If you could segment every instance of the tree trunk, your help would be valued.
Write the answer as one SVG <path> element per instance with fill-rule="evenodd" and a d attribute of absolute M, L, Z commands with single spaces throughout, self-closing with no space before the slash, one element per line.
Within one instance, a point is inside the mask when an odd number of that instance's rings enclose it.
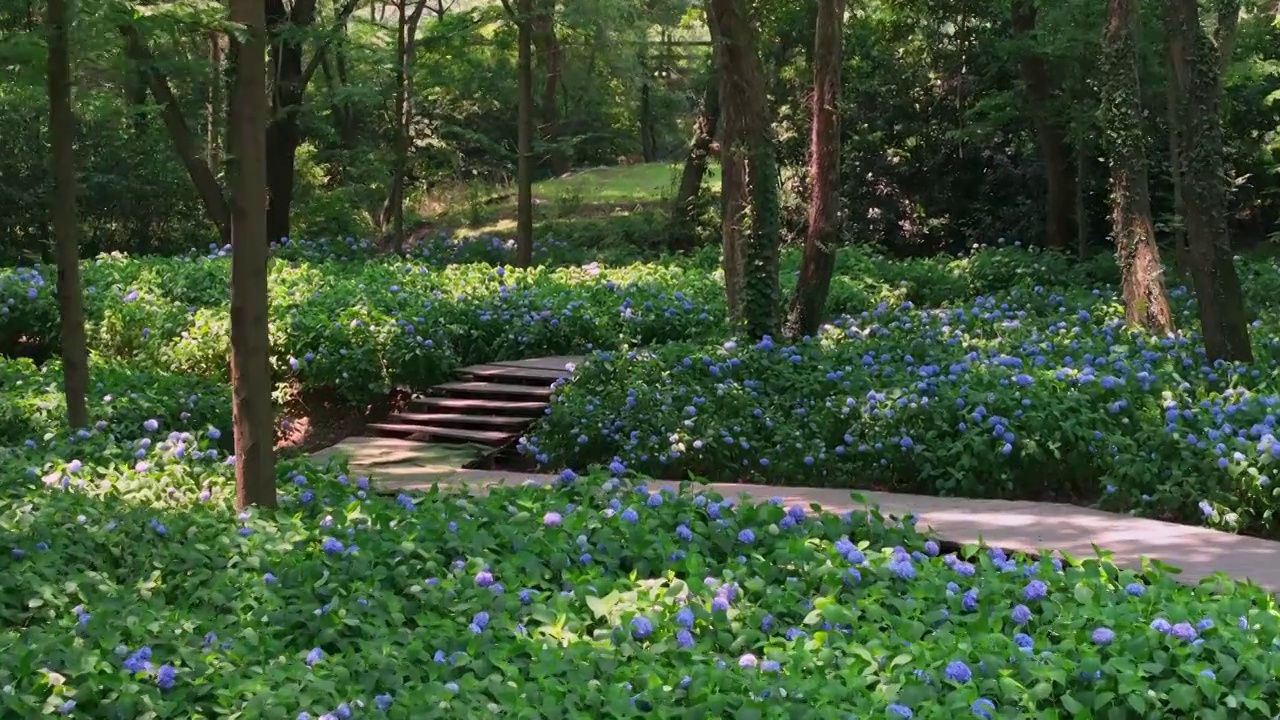
<path fill-rule="evenodd" d="M 1143 131 L 1137 41 L 1137 0 L 1110 0 L 1101 56 L 1101 84 L 1100 125 L 1105 129 L 1106 150 L 1111 177 L 1112 227 L 1117 259 L 1122 275 L 1122 291 L 1128 325 L 1164 335 L 1173 331 L 1173 321 L 1163 282 L 1163 271 L 1151 216 L 1145 143 Z"/>
<path fill-rule="evenodd" d="M 206 162 L 215 173 L 222 163 L 220 121 L 225 117 L 223 105 L 223 87 L 224 77 L 222 41 L 221 33 L 211 31 L 208 36 L 210 70 L 209 85 L 206 100 L 205 126 L 206 134 Z"/>
<path fill-rule="evenodd" d="M 532 143 L 534 131 L 534 114 L 532 48 L 532 30 L 533 0 L 519 0 L 516 21 L 518 25 L 518 116 L 517 139 L 518 162 L 517 177 L 517 231 L 516 266 L 524 268 L 531 266 L 533 250 L 533 214 L 532 191 L 533 166 Z"/>
<path fill-rule="evenodd" d="M 744 164 L 750 220 L 741 248 L 741 279 L 738 295 L 742 313 L 741 329 L 749 338 L 777 334 L 780 323 L 780 296 L 778 266 L 781 223 L 779 176 L 776 153 L 773 142 L 767 92 L 753 31 L 741 0 L 709 0 L 708 11 L 717 29 L 713 36 L 718 38 L 719 46 L 716 54 L 723 112 L 722 156 Z"/>
<path fill-rule="evenodd" d="M 230 213 L 222 189 L 212 171 L 202 155 L 197 141 L 187 123 L 182 109 L 171 89 L 165 75 L 155 66 L 154 59 L 139 32 L 133 25 L 126 23 L 117 27 L 126 40 L 126 52 L 132 62 L 145 73 L 148 87 L 161 109 L 161 116 L 176 151 L 201 199 L 207 215 L 218 230 L 224 244 L 231 242 Z"/>
<path fill-rule="evenodd" d="M 1186 242 L 1183 193 L 1183 174 L 1181 152 L 1183 130 L 1180 125 L 1182 121 L 1179 110 L 1180 98 L 1184 97 L 1186 92 L 1185 78 L 1179 78 L 1178 74 L 1171 68 L 1167 85 L 1167 121 L 1169 133 L 1169 162 L 1173 200 L 1173 241 L 1176 262 L 1184 271 L 1191 267 L 1190 252 Z M 1172 53 L 1168 46 L 1171 36 L 1166 32 L 1166 51 Z"/>
<path fill-rule="evenodd" d="M 1087 162 L 1089 145 L 1087 135 L 1081 132 L 1076 141 L 1076 155 L 1075 166 L 1076 172 L 1074 214 L 1077 220 L 1076 225 L 1076 245 L 1078 257 L 1082 260 L 1087 259 L 1089 252 L 1089 226 L 1086 205 L 1086 189 L 1088 185 L 1087 170 Z"/>
<path fill-rule="evenodd" d="M 747 229 L 749 205 L 747 191 L 747 172 L 744 153 L 722 150 L 721 161 L 722 267 L 724 278 L 728 319 L 735 328 L 742 325 L 744 321 L 741 293 L 743 278 L 743 262 L 742 253 L 743 237 Z"/>
<path fill-rule="evenodd" d="M 123 87 L 127 106 L 130 112 L 131 129 L 134 137 L 140 137 L 145 133 L 148 117 L 146 110 L 146 102 L 148 87 L 147 68 L 140 67 L 134 59 L 128 57 L 125 67 Z"/>
<path fill-rule="evenodd" d="M 543 81 L 540 104 L 541 120 L 540 135 L 548 147 L 548 165 L 552 174 L 557 177 L 568 172 L 570 168 L 567 154 L 561 143 L 561 121 L 557 93 L 562 78 L 563 52 L 555 30 L 555 0 L 535 0 L 536 7 L 531 17 L 532 43 L 537 52 L 539 63 L 543 71 Z"/>
<path fill-rule="evenodd" d="M 1176 104 L 1182 142 L 1180 146 L 1185 228 L 1191 263 L 1191 269 L 1207 357 L 1211 360 L 1248 361 L 1252 358 L 1245 307 L 1230 248 L 1227 213 L 1227 184 L 1225 176 L 1221 113 L 1222 95 L 1220 50 L 1201 27 L 1197 0 L 1167 0 L 1165 17 L 1171 68 L 1175 76 L 1185 81 L 1185 91 Z"/>
<path fill-rule="evenodd" d="M 402 141 L 407 133 L 407 109 L 408 101 L 406 59 L 407 51 L 406 37 L 408 25 L 408 14 L 406 0 L 399 0 L 397 4 L 396 62 L 395 79 L 395 128 L 396 134 L 391 183 L 379 224 L 383 232 L 391 224 L 390 244 L 398 251 L 403 247 L 403 194 L 407 149 Z"/>
<path fill-rule="evenodd" d="M 385 229 L 387 224 L 392 225 L 392 246 L 397 252 L 402 250 L 405 241 L 404 216 L 405 187 L 411 143 L 412 108 L 410 83 L 416 33 L 427 0 L 417 0 L 412 12 L 408 12 L 406 2 L 402 0 L 398 7 L 399 13 L 397 47 L 396 92 L 396 128 L 395 161 L 391 188 L 382 213 L 381 224 Z"/>
<path fill-rule="evenodd" d="M 640 91 L 639 124 L 642 155 L 641 156 L 644 162 L 648 163 L 656 161 L 655 133 L 654 135 L 651 101 L 651 87 L 648 77 L 642 83 Z"/>
<path fill-rule="evenodd" d="M 695 229 L 697 224 L 698 203 L 721 111 L 717 80 L 713 64 L 700 112 L 695 124 L 677 193 L 671 211 L 671 250 L 680 252 L 692 249 Z"/>
<path fill-rule="evenodd" d="M 794 337 L 810 336 L 816 333 L 823 318 L 840 234 L 840 166 L 841 148 L 839 115 L 844 7 L 843 0 L 819 0 L 814 43 L 814 86 L 812 102 L 812 123 L 809 159 L 810 193 L 807 230 L 802 267 L 788 317 L 788 334 Z"/>
<path fill-rule="evenodd" d="M 229 170 L 231 193 L 232 259 L 230 301 L 231 371 L 237 504 L 241 508 L 251 505 L 276 506 L 273 412 L 268 323 L 268 261 L 266 144 L 268 116 L 266 74 L 267 23 L 262 0 L 230 0 L 231 22 L 242 26 L 242 31 L 231 35 L 234 73 L 229 100 L 230 152 Z"/>
<path fill-rule="evenodd" d="M 71 101 L 72 78 L 69 53 L 69 20 L 66 0 L 47 0 L 48 49 L 48 74 L 47 79 L 54 188 L 52 200 L 52 228 L 56 259 L 58 300 L 61 323 L 61 349 L 68 424 L 72 430 L 88 426 L 87 395 L 89 380 L 88 357 L 76 231 L 76 176 L 74 152 L 75 121 Z"/>
<path fill-rule="evenodd" d="M 287 9 L 284 0 L 266 0 L 266 17 L 270 34 L 271 104 L 266 134 L 268 204 L 267 229 L 269 241 L 275 242 L 290 235 L 292 198 L 294 193 L 296 154 L 302 140 L 300 118 L 305 89 L 303 74 L 304 31 L 312 25 L 316 14 L 316 0 L 297 0 Z"/>
<path fill-rule="evenodd" d="M 1020 53 L 1019 70 L 1025 89 L 1028 107 L 1035 128 L 1047 184 L 1045 242 L 1048 247 L 1061 250 L 1069 249 L 1075 236 L 1074 199 L 1074 173 L 1067 141 L 1068 135 L 1061 122 L 1054 116 L 1052 104 L 1056 93 L 1047 63 L 1041 55 L 1034 50 L 1037 11 L 1033 0 L 1013 0 L 1012 24 L 1015 36 L 1027 44 Z"/>

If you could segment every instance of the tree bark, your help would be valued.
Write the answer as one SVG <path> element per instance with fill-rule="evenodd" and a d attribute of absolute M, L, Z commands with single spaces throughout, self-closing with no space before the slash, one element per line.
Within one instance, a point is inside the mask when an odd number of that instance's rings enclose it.
<path fill-rule="evenodd" d="M 1182 129 L 1180 150 L 1185 228 L 1200 322 L 1207 357 L 1211 360 L 1250 361 L 1252 356 L 1243 297 L 1231 252 L 1227 216 L 1227 183 L 1225 175 L 1221 114 L 1222 94 L 1220 50 L 1200 25 L 1197 0 L 1167 0 L 1165 18 L 1171 69 L 1184 91 L 1177 103 L 1178 126 Z"/>
<path fill-rule="evenodd" d="M 788 317 L 788 334 L 794 337 L 814 335 L 819 328 L 825 310 L 841 228 L 840 220 L 839 171 L 841 152 L 839 112 L 844 7 L 843 0 L 819 0 L 814 43 L 814 82 L 809 166 L 810 190 L 807 230 L 802 267 Z"/>
<path fill-rule="evenodd" d="M 699 115 L 695 122 L 693 132 L 678 189 L 671 211 L 671 249 L 679 253 L 692 249 L 697 219 L 698 203 L 721 112 L 718 85 L 713 63 Z"/>
<path fill-rule="evenodd" d="M 1181 97 L 1187 96 L 1187 82 L 1170 68 L 1169 79 L 1167 83 L 1165 119 L 1169 126 L 1169 176 L 1172 182 L 1172 190 L 1174 197 L 1174 259 L 1178 260 L 1179 268 L 1188 269 L 1193 265 L 1189 247 L 1187 247 L 1187 228 L 1184 223 L 1183 176 L 1180 169 L 1183 164 L 1183 128 L 1180 127 L 1181 119 L 1178 108 Z M 1166 53 L 1172 53 L 1168 46 L 1170 34 L 1165 32 Z"/>
<path fill-rule="evenodd" d="M 1028 107 L 1035 129 L 1046 178 L 1046 246 L 1063 251 L 1069 248 L 1075 236 L 1074 199 L 1074 172 L 1071 166 L 1071 154 L 1068 147 L 1068 134 L 1060 121 L 1054 117 L 1052 105 L 1056 92 L 1048 65 L 1042 56 L 1033 49 L 1037 11 L 1033 0 L 1013 0 L 1012 23 L 1014 35 L 1028 45 L 1020 52 L 1019 71 L 1025 89 Z"/>
<path fill-rule="evenodd" d="M 412 61 L 417 29 L 427 0 L 417 0 L 412 13 L 408 12 L 405 0 L 400 0 L 397 45 L 396 98 L 396 127 L 397 133 L 392 183 L 388 198 L 383 210 L 381 223 L 384 227 L 388 224 L 392 225 L 392 244 L 395 250 L 401 250 L 405 241 L 404 224 L 404 204 L 408 159 L 411 146 L 411 131 L 412 111 L 410 86 Z"/>
<path fill-rule="evenodd" d="M 1075 190 L 1074 214 L 1077 220 L 1076 225 L 1076 246 L 1078 257 L 1082 260 L 1087 259 L 1089 252 L 1089 227 L 1086 203 L 1086 189 L 1088 185 L 1087 175 L 1089 143 L 1086 133 L 1079 133 L 1076 140 L 1075 161 L 1076 178 Z"/>
<path fill-rule="evenodd" d="M 748 205 L 746 198 L 746 161 L 741 152 L 732 150 L 742 145 L 738 124 L 728 124 L 726 103 L 718 102 L 719 134 L 721 138 L 721 269 L 724 274 L 724 304 L 728 312 L 728 322 L 735 328 L 742 324 L 742 234 L 745 230 Z M 713 78 L 716 83 L 716 97 L 721 93 L 721 48 L 723 42 L 717 16 L 707 1 L 707 27 L 712 39 Z"/>
<path fill-rule="evenodd" d="M 165 75 L 156 67 L 151 53 L 135 26 L 125 23 L 118 27 L 126 42 L 126 52 L 130 59 L 146 75 L 147 85 L 161 109 L 161 116 L 176 151 L 202 201 L 206 214 L 218 230 L 224 244 L 231 242 L 230 213 L 220 185 L 200 151 L 199 145 L 186 121 L 183 111 L 172 91 Z"/>
<path fill-rule="evenodd" d="M 269 241 L 275 242 L 290 235 L 292 201 L 294 192 L 296 152 L 302 141 L 300 119 L 305 86 L 302 81 L 304 40 L 300 33 L 313 24 L 316 12 L 316 0 L 297 0 L 287 9 L 284 0 L 265 0 L 266 18 L 270 35 L 271 105 L 266 134 L 268 204 L 267 229 Z"/>
<path fill-rule="evenodd" d="M 722 156 L 745 165 L 746 191 L 750 214 L 750 222 L 741 247 L 741 279 L 738 295 L 742 313 L 741 330 L 750 338 L 777 334 L 780 324 L 780 294 L 778 268 L 781 221 L 779 177 L 776 153 L 773 142 L 766 86 L 752 28 L 741 0 L 709 0 L 708 11 L 717 29 L 713 34 L 720 42 L 716 54 L 723 112 Z"/>
<path fill-rule="evenodd" d="M 1163 270 L 1151 215 L 1145 142 L 1143 130 L 1136 26 L 1138 0 L 1109 0 L 1107 22 L 1103 40 L 1101 76 L 1101 119 L 1111 177 L 1112 229 L 1117 259 L 1122 275 L 1122 292 L 1128 325 L 1167 335 L 1173 330 L 1173 321 L 1164 286 Z"/>
<path fill-rule="evenodd" d="M 230 302 L 232 354 L 231 358 L 237 506 L 261 505 L 273 508 L 276 504 L 273 413 L 268 322 L 268 264 L 266 144 L 268 116 L 266 74 L 267 23 L 262 0 L 230 0 L 231 21 L 242 26 L 242 32 L 231 35 L 234 72 L 229 101 L 232 255 Z"/>
<path fill-rule="evenodd" d="M 568 173 L 570 166 L 568 156 L 561 144 L 561 121 L 557 95 L 563 73 L 563 52 L 555 30 L 555 0 L 535 0 L 535 8 L 530 20 L 532 24 L 532 42 L 538 57 L 538 62 L 543 71 L 543 81 L 540 100 L 540 135 L 548 147 L 548 166 L 554 177 Z"/>
<path fill-rule="evenodd" d="M 655 162 L 656 158 L 656 146 L 651 103 L 651 86 L 648 78 L 642 81 L 640 92 L 639 123 L 641 146 L 641 157 L 645 163 Z"/>
<path fill-rule="evenodd" d="M 57 291 L 61 325 L 61 350 L 68 424 L 72 430 L 88 426 L 87 394 L 89 382 L 88 357 L 76 231 L 76 175 L 74 151 L 75 120 L 71 102 L 72 79 L 69 48 L 69 26 L 67 0 L 47 0 L 48 47 L 48 72 L 47 81 L 54 188 L 51 209 L 57 271 Z"/>
<path fill-rule="evenodd" d="M 532 53 L 532 30 L 533 0 L 518 0 L 516 21 L 518 26 L 518 116 L 517 139 L 518 164 L 517 173 L 517 208 L 516 267 L 531 267 L 533 250 L 533 214 L 532 191 L 533 165 L 532 143 L 534 131 L 534 109 Z"/>

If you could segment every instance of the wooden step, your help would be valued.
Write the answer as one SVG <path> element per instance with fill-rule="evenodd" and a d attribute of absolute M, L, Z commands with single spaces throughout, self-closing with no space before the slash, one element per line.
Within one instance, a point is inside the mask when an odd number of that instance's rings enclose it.
<path fill-rule="evenodd" d="M 511 416 L 516 415 L 541 416 L 549 405 L 545 402 L 533 401 L 517 401 L 471 398 L 439 397 L 415 397 L 411 402 L 418 406 L 424 406 L 430 411 L 479 415 L 494 415 Z"/>
<path fill-rule="evenodd" d="M 571 374 L 566 370 L 554 370 L 506 366 L 499 364 L 486 364 L 467 367 L 460 369 L 458 374 L 482 380 L 504 382 L 509 382 L 515 384 L 533 384 L 548 385 Z"/>
<path fill-rule="evenodd" d="M 521 397 L 550 398 L 552 394 L 551 387 L 545 387 L 484 382 L 478 381 L 455 381 L 437 385 L 434 389 L 450 394 L 514 397 Z"/>
<path fill-rule="evenodd" d="M 519 434 L 499 431 L 473 429 L 449 428 L 430 426 L 409 425 L 396 423 L 374 423 L 366 426 L 372 430 L 398 435 L 407 435 L 415 437 L 435 437 L 493 445 L 504 445 L 516 439 Z"/>
<path fill-rule="evenodd" d="M 436 426 L 465 425 L 476 425 L 514 428 L 519 429 L 533 422 L 534 418 L 526 417 L 486 415 L 455 413 L 421 413 L 405 412 L 390 415 L 387 420 L 392 423 L 410 424 L 417 423 Z"/>

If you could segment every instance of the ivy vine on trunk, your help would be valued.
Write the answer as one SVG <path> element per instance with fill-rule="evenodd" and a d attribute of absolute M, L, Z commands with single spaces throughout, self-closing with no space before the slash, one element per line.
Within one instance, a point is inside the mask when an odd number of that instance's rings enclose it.
<path fill-rule="evenodd" d="M 1145 139 L 1143 131 L 1136 29 L 1138 0 L 1109 0 L 1101 61 L 1100 120 L 1111 177 L 1112 233 L 1122 277 L 1122 291 L 1128 324 L 1165 335 L 1174 328 L 1163 281 L 1163 268 L 1155 238 L 1151 214 Z"/>
<path fill-rule="evenodd" d="M 1211 360 L 1252 361 L 1246 310 L 1231 251 L 1227 215 L 1227 180 L 1225 176 L 1222 119 L 1221 54 L 1226 48 L 1218 44 L 1226 39 L 1220 35 L 1216 43 L 1200 25 L 1198 0 L 1167 0 L 1165 22 L 1170 66 L 1180 91 L 1175 112 L 1181 144 L 1179 151 L 1180 166 L 1173 170 L 1181 174 L 1184 227 L 1206 355 Z M 1222 19 L 1239 13 L 1238 0 L 1224 0 L 1219 10 L 1219 27 L 1223 25 Z"/>
<path fill-rule="evenodd" d="M 746 192 L 749 220 L 740 251 L 740 275 L 737 301 L 741 307 L 740 329 L 746 336 L 756 338 L 777 333 L 780 325 L 780 293 L 778 273 L 781 218 L 779 171 L 772 133 L 766 86 L 750 20 L 742 0 L 709 0 L 708 15 L 716 29 L 713 35 L 717 40 L 716 58 L 722 108 L 722 156 L 729 162 L 740 162 L 745 168 Z"/>

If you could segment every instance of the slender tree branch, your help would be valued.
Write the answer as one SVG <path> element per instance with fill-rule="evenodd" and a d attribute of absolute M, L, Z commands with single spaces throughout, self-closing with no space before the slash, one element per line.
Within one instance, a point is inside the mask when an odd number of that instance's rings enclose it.
<path fill-rule="evenodd" d="M 315 52 L 305 68 L 300 80 L 300 86 L 305 91 L 310 81 L 319 67 L 325 51 L 329 45 L 332 37 L 339 31 L 341 27 L 353 13 L 360 0 L 349 0 L 341 7 L 330 31 Z"/>

